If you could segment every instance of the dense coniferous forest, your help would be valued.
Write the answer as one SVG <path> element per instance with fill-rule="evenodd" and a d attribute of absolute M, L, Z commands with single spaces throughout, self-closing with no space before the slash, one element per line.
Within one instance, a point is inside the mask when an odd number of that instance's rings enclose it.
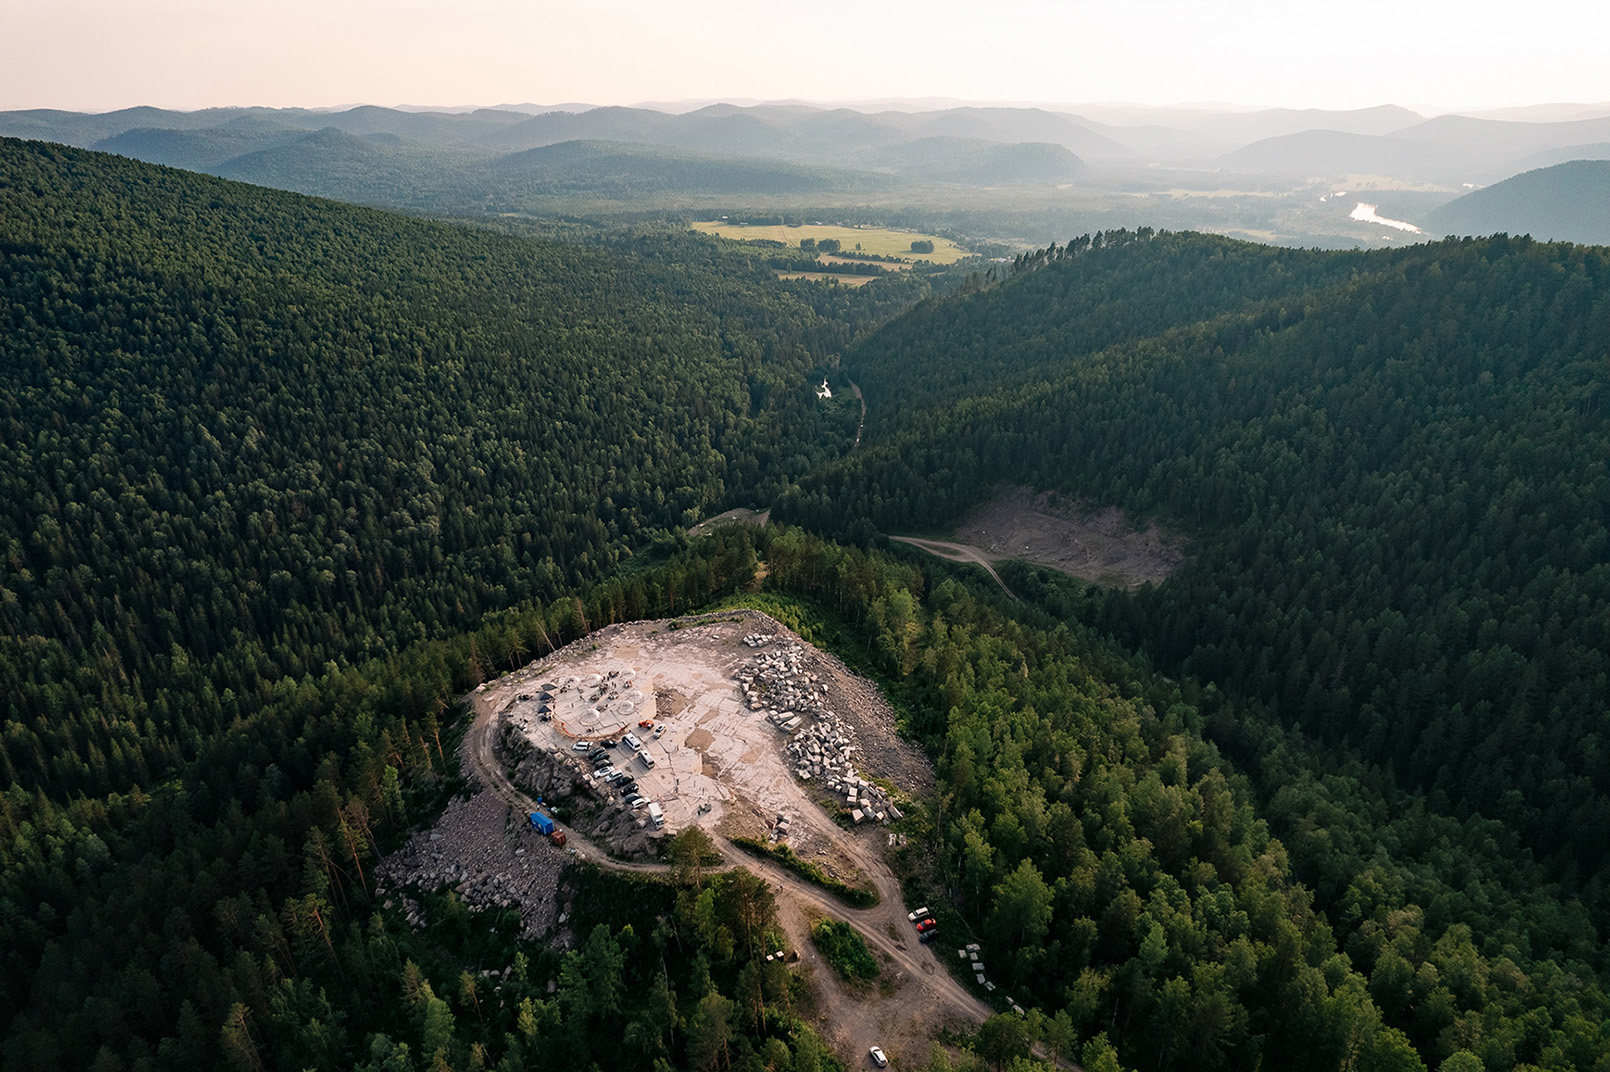
<path fill-rule="evenodd" d="M 591 252 L 349 209 L 73 151 L 9 143 L 4 157 L 3 458 L 7 576 L 1 609 L 8 712 L 0 763 L 8 781 L 58 798 L 127 790 L 172 771 L 270 681 L 463 627 L 485 612 L 598 577 L 657 535 L 738 501 L 766 500 L 783 477 L 847 447 L 857 414 L 817 402 L 807 376 L 832 338 L 825 315 L 767 278 L 712 262 Z"/>
<path fill-rule="evenodd" d="M 131 1036 L 156 1045 L 196 1013 L 197 985 L 215 1000 L 229 988 L 191 979 L 203 962 L 158 968 L 190 938 L 227 957 L 215 911 L 232 889 L 255 895 L 298 873 L 308 830 L 319 822 L 355 867 L 380 812 L 400 822 L 399 773 L 441 777 L 442 680 L 414 692 L 406 679 L 385 686 L 411 729 L 378 723 L 333 746 L 306 723 L 328 700 L 288 699 L 327 675 L 475 625 L 490 611 L 575 592 L 713 509 L 769 496 L 783 478 L 849 447 L 858 411 L 816 400 L 810 374 L 884 298 L 777 284 L 764 264 L 701 240 L 624 239 L 598 251 L 338 206 L 39 143 L 4 142 L 0 160 L 0 405 L 6 567 L 0 596 L 5 852 L 3 1021 L 19 1024 L 15 1067 L 29 1066 L 37 1022 L 55 1038 L 38 1062 L 82 1068 L 100 1037 L 123 1054 Z M 671 594 L 650 599 L 640 583 L 624 591 L 634 614 L 707 596 L 707 574 L 677 573 Z M 131 864 L 149 856 L 144 882 L 174 900 L 118 908 Z M 219 783 L 199 776 L 260 731 L 274 740 Z M 185 859 L 202 846 L 240 873 L 189 880 L 161 869 L 213 866 Z M 276 898 L 242 906 L 224 931 L 284 917 Z M 210 1007 L 180 1033 L 210 1045 L 221 1021 Z M 365 750 L 351 799 L 340 775 L 352 745 Z M 120 990 L 137 996 L 138 1015 L 99 1016 Z"/>
<path fill-rule="evenodd" d="M 1308 838 L 1304 823 L 1360 805 L 1381 823 L 1367 838 L 1406 837 L 1432 818 L 1495 838 L 1500 855 L 1539 859 L 1559 899 L 1527 911 L 1532 922 L 1588 940 L 1579 950 L 1602 975 L 1606 904 L 1603 830 L 1610 786 L 1602 752 L 1610 628 L 1603 393 L 1610 322 L 1604 251 L 1503 238 L 1443 243 L 1387 254 L 1262 254 L 1247 303 L 1194 321 L 1190 301 L 1250 259 L 1247 248 L 1206 238 L 1141 234 L 1078 242 L 1024 259 L 1011 282 L 977 295 L 912 312 L 854 350 L 847 365 L 889 415 L 869 416 L 867 449 L 813 478 L 787 500 L 787 514 L 842 532 L 938 527 L 1007 482 L 1051 488 L 1177 525 L 1191 536 L 1193 558 L 1167 584 L 1134 592 L 1093 592 L 1063 601 L 1068 613 L 1144 648 L 1161 664 L 1249 701 L 1256 713 L 1225 721 L 1220 738 L 1253 769 L 1273 761 L 1262 788 L 1271 807 L 1297 806 L 1291 837 L 1307 841 L 1305 874 L 1340 916 L 1364 911 L 1380 878 L 1365 859 Z M 1297 789 L 1289 751 L 1272 761 L 1264 750 L 1279 726 L 1338 750 L 1340 768 L 1379 792 L 1337 782 Z M 1108 302 L 1061 301 L 1143 273 L 1153 280 L 1143 299 L 1165 330 L 1148 337 L 1126 331 Z M 1001 386 L 958 398 L 956 378 L 982 366 Z M 1526 898 L 1538 877 L 1526 868 L 1508 877 L 1509 897 Z M 1466 860 L 1444 859 L 1442 881 L 1468 870 Z M 1429 849 L 1408 844 L 1393 870 Z"/>
<path fill-rule="evenodd" d="M 857 289 L 777 282 L 762 251 L 625 229 L 585 232 L 585 245 L 388 215 L 41 144 L 0 141 L 0 530 L 7 556 L 0 582 L 0 1007 L 6 1068 L 833 1069 L 840 1063 L 809 1027 L 809 994 L 759 953 L 774 918 L 769 892 L 743 872 L 701 875 L 694 837 L 671 850 L 686 865 L 664 886 L 578 871 L 577 950 L 516 942 L 513 921 L 437 895 L 419 933 L 370 894 L 374 858 L 460 788 L 454 749 L 466 689 L 606 624 L 743 600 L 773 612 L 881 679 L 936 762 L 940 789 L 910 826 L 909 890 L 990 945 L 996 973 L 1029 1008 L 959 1039 L 963 1059 L 1026 1071 L 1063 1057 L 1093 1069 L 1609 1069 L 1604 827 L 1610 800 L 1603 746 L 1610 608 L 1603 398 L 1610 320 L 1604 251 L 1497 237 L 1364 255 L 1274 250 L 1197 235 L 1114 232 L 1039 251 L 942 299 L 914 272 Z M 1030 484 L 1158 519 L 1189 534 L 1191 560 L 1165 584 L 1128 593 L 1011 565 L 1012 602 L 958 568 L 875 547 L 877 533 L 940 528 L 1003 484 Z M 678 535 L 706 512 L 778 499 L 777 514 L 811 526 Z M 871 406 L 860 447 L 854 401 L 813 394 L 840 356 Z"/>
<path fill-rule="evenodd" d="M 799 517 L 830 499 L 845 519 L 868 516 L 886 530 L 942 522 L 1005 480 L 1057 488 L 1186 526 L 1198 546 L 1188 570 L 1160 589 L 1110 601 L 1113 622 L 1170 664 L 1261 698 L 1282 718 L 1334 743 L 1345 741 L 1416 788 L 1507 822 L 1598 893 L 1610 773 L 1600 748 L 1610 632 L 1603 377 L 1610 322 L 1602 251 L 1503 238 L 1422 246 L 1393 255 L 1315 255 L 1266 258 L 1265 273 L 1288 269 L 1284 292 L 1134 342 L 1077 303 L 1043 304 L 1046 287 L 1088 287 L 1082 277 L 1135 271 L 1132 261 L 1157 265 L 1156 302 L 1167 324 L 1170 286 L 1189 294 L 1200 278 L 1220 279 L 1224 257 L 1192 259 L 1176 252 L 1199 241 L 1168 238 L 1058 258 L 1042 271 L 954 306 L 942 333 L 920 319 L 892 326 L 857 352 L 849 368 L 898 418 L 868 423 L 870 447 L 797 498 Z M 987 345 L 1005 386 L 948 404 L 956 367 Z M 1355 274 L 1331 284 L 1340 263 Z"/>
<path fill-rule="evenodd" d="M 934 840 L 908 851 L 943 896 L 994 950 L 1011 950 L 1005 982 L 1036 997 L 1030 1034 L 1066 1054 L 1069 1040 L 1106 1036 L 1134 1068 L 1602 1068 L 1610 1064 L 1601 948 L 1580 905 L 1547 881 L 1498 823 L 1455 820 L 1410 808 L 1360 763 L 1339 763 L 1215 689 L 1176 685 L 1077 619 L 1085 585 L 1041 570 L 1019 569 L 1011 577 L 1028 602 L 1003 604 L 998 589 L 964 582 L 954 568 L 891 560 L 789 532 L 765 547 L 770 585 L 811 598 L 853 622 L 858 643 L 912 710 L 913 727 L 938 757 L 940 784 Z M 1238 772 L 1213 739 L 1222 736 L 1257 756 L 1252 779 Z"/>

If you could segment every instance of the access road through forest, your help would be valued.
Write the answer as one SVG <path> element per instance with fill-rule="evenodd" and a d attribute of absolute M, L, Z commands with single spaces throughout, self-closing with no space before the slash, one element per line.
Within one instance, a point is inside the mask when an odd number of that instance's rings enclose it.
<path fill-rule="evenodd" d="M 889 539 L 919 548 L 946 560 L 956 562 L 969 562 L 982 566 L 992 578 L 1009 597 L 1016 599 L 1015 595 L 998 574 L 986 554 L 977 548 L 965 544 L 912 537 L 893 536 Z"/>

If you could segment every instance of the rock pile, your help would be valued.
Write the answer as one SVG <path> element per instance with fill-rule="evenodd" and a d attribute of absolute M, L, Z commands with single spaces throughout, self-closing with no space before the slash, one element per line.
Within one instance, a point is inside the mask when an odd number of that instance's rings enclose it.
<path fill-rule="evenodd" d="M 791 643 L 774 651 L 757 653 L 734 677 L 749 709 L 761 713 L 782 732 L 796 735 L 785 747 L 796 776 L 806 782 L 820 777 L 826 790 L 844 796 L 854 822 L 888 822 L 902 817 L 883 791 L 858 775 L 851 758 L 856 749 L 853 731 L 827 705 L 827 687 L 820 676 L 811 670 L 804 647 Z M 760 647 L 766 638 L 757 633 L 743 638 L 750 647 Z"/>
<path fill-rule="evenodd" d="M 431 891 L 452 887 L 471 910 L 518 909 L 522 920 L 521 939 L 530 940 L 546 933 L 555 926 L 559 881 L 570 857 L 531 830 L 524 816 L 516 814 L 492 794 L 483 792 L 467 800 L 455 799 L 431 830 L 417 833 L 403 846 L 380 862 L 375 873 L 377 893 L 400 902 L 410 926 L 421 930 L 427 921 L 416 899 L 408 891 Z"/>
<path fill-rule="evenodd" d="M 805 650 L 800 644 L 791 644 L 772 652 L 763 652 L 754 657 L 747 666 L 738 671 L 736 679 L 750 709 L 758 711 L 771 709 L 796 711 L 806 714 L 816 714 L 823 710 L 827 688 L 818 675 L 805 669 Z"/>

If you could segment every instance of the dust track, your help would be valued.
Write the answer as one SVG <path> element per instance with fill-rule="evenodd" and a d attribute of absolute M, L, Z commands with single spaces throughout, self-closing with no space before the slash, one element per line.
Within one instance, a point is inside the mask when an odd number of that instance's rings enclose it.
<path fill-rule="evenodd" d="M 912 537 L 892 536 L 892 540 L 910 545 L 926 551 L 946 560 L 956 562 L 968 562 L 980 565 L 1010 598 L 1018 598 L 1005 583 L 993 567 L 991 558 L 978 548 L 965 544 Z"/>

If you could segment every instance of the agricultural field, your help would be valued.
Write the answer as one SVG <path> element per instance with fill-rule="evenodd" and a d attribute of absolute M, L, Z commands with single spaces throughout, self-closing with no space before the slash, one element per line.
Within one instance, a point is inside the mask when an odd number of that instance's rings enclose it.
<path fill-rule="evenodd" d="M 797 249 L 802 239 L 838 239 L 845 251 L 857 251 L 876 255 L 928 260 L 934 263 L 949 264 L 974 254 L 952 242 L 936 236 L 911 231 L 812 224 L 797 226 L 773 225 L 737 225 L 718 220 L 691 223 L 692 230 L 740 241 L 773 240 Z M 913 254 L 910 247 L 915 240 L 930 240 L 935 244 L 933 253 Z"/>

